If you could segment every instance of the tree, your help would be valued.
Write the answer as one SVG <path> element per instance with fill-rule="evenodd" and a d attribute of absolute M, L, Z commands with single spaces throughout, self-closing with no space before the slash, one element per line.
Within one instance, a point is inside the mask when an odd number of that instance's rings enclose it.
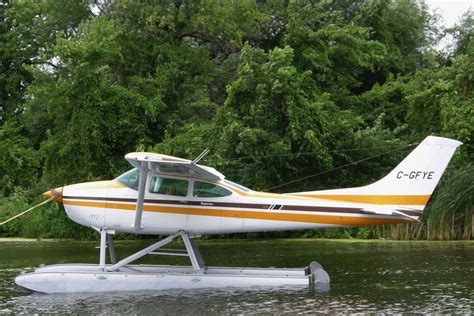
<path fill-rule="evenodd" d="M 212 151 L 202 162 L 218 168 L 231 179 L 257 189 L 265 189 L 313 174 L 320 176 L 278 188 L 274 191 L 294 191 L 368 184 L 393 168 L 413 144 L 433 132 L 465 142 L 452 167 L 469 171 L 465 164 L 472 161 L 473 107 L 472 91 L 473 73 L 472 11 L 458 25 L 449 31 L 454 37 L 454 47 L 448 55 L 431 49 L 437 34 L 436 21 L 423 2 L 413 0 L 321 1 L 238 1 L 224 2 L 215 0 L 187 1 L 152 1 L 140 2 L 128 0 L 102 1 L 3 1 L 0 10 L 0 151 L 0 184 L 5 195 L 26 190 L 32 195 L 43 189 L 70 183 L 114 177 L 130 166 L 122 159 L 125 153 L 137 150 L 153 150 L 193 159 L 207 147 Z"/>

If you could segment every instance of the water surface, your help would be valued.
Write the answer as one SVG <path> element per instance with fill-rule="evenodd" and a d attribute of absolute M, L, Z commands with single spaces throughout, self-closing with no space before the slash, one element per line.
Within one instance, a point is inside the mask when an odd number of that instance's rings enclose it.
<path fill-rule="evenodd" d="M 72 241 L 64 242 L 0 242 L 0 313 L 92 313 L 149 314 L 153 313 L 172 314 L 271 313 L 335 313 L 339 312 L 424 313 L 472 313 L 474 309 L 474 242 L 431 242 L 329 241 L 309 240 L 225 240 L 199 241 L 198 245 L 208 265 L 263 267 L 304 267 L 314 260 L 319 261 L 331 276 L 331 288 L 253 288 L 245 289 L 149 291 L 137 292 L 116 292 L 96 294 L 47 294 L 31 293 L 17 287 L 13 281 L 14 276 L 42 264 L 65 263 L 94 263 L 98 261 L 97 243 Z M 120 258 L 150 244 L 152 241 L 117 242 L 116 248 Z M 182 257 L 160 259 L 151 255 L 140 262 L 142 263 L 188 264 Z"/>

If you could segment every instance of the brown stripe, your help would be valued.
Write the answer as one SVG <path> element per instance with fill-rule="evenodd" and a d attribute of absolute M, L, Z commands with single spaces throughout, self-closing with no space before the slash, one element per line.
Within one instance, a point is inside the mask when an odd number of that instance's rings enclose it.
<path fill-rule="evenodd" d="M 116 198 L 100 197 L 96 197 L 90 196 L 86 197 L 82 196 L 63 196 L 64 199 L 68 199 L 87 200 L 106 201 L 110 200 L 111 201 L 130 202 L 135 202 L 138 200 L 135 198 Z"/>
<path fill-rule="evenodd" d="M 282 210 L 286 210 L 290 211 L 291 210 L 298 211 L 319 212 L 326 212 L 345 213 L 358 213 L 356 214 L 362 213 L 359 208 L 353 208 L 331 207 L 310 206 L 290 205 L 284 205 L 282 209 Z"/>
<path fill-rule="evenodd" d="M 188 201 L 188 205 L 203 206 L 225 207 L 243 208 L 258 209 L 267 209 L 272 205 L 270 204 L 262 204 L 240 203 L 218 202 L 208 201 Z M 202 204 L 204 203 L 205 205 Z"/>
<path fill-rule="evenodd" d="M 211 201 L 186 201 L 186 202 L 178 200 L 168 200 L 148 199 L 144 199 L 144 203 L 166 204 L 177 205 L 181 205 L 185 204 L 199 206 L 230 207 L 241 208 L 264 209 L 268 209 L 272 204 L 262 204 L 240 203 L 217 202 Z M 66 199 L 87 200 L 104 201 L 127 202 L 136 203 L 137 199 L 135 198 L 125 198 L 103 197 L 95 197 L 73 196 L 65 196 L 62 198 Z M 207 205 L 202 205 L 203 202 Z"/>
<path fill-rule="evenodd" d="M 202 206 L 211 207 L 224 207 L 233 208 L 256 209 L 261 209 L 266 210 L 270 208 L 271 204 L 261 204 L 239 203 L 218 202 L 208 201 L 187 201 L 187 203 L 175 200 L 167 200 L 145 199 L 144 202 L 147 203 L 159 204 L 180 205 Z M 351 213 L 361 213 L 359 208 L 354 208 L 325 207 L 311 206 L 283 205 L 281 210 L 292 211 L 322 212 Z M 64 199 L 72 199 L 94 201 L 126 202 L 132 203 L 136 203 L 136 199 L 130 198 L 119 198 L 91 197 L 87 197 L 65 196 Z"/>

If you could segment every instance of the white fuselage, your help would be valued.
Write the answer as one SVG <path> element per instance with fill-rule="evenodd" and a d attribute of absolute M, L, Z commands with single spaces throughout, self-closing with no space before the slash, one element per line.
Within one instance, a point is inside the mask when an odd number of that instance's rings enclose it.
<path fill-rule="evenodd" d="M 318 198 L 310 198 L 287 194 L 274 194 L 255 192 L 245 192 L 218 182 L 233 193 L 224 197 L 196 197 L 192 195 L 193 179 L 188 179 L 190 182 L 188 196 L 177 196 L 150 193 L 146 190 L 141 228 L 138 232 L 133 226 L 135 215 L 137 191 L 120 184 L 117 180 L 70 185 L 63 188 L 63 202 L 68 216 L 74 221 L 82 225 L 98 228 L 104 228 L 118 232 L 149 234 L 173 234 L 179 231 L 185 231 L 191 234 L 215 234 L 303 229 L 400 223 L 410 221 L 405 217 L 366 214 L 361 211 L 367 204 L 342 202 Z"/>

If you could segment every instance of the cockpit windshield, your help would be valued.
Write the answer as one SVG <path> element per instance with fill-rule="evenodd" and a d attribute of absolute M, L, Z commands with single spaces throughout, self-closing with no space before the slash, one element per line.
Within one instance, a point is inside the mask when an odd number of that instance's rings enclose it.
<path fill-rule="evenodd" d="M 134 168 L 124 173 L 115 179 L 117 181 L 125 185 L 131 189 L 139 191 L 138 190 L 140 174 L 140 170 L 138 168 Z"/>

